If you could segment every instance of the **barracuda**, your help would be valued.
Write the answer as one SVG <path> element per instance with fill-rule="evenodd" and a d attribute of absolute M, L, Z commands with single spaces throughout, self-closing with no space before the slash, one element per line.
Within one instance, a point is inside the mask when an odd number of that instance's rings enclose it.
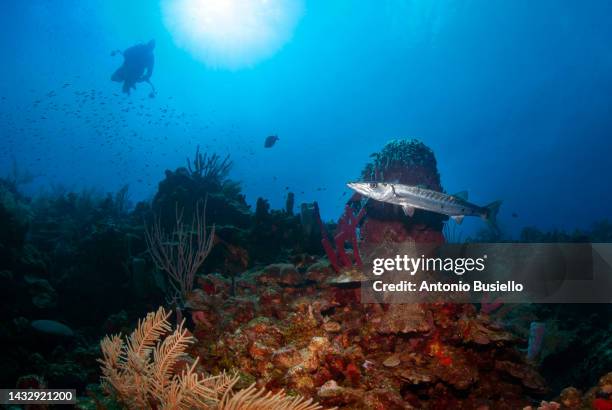
<path fill-rule="evenodd" d="M 467 192 L 462 192 L 452 195 L 426 189 L 416 186 L 379 182 L 353 182 L 346 185 L 364 196 L 382 202 L 401 206 L 407 216 L 414 216 L 415 208 L 446 215 L 454 219 L 457 223 L 461 223 L 465 216 L 477 216 L 494 225 L 502 201 L 496 201 L 483 207 L 467 202 Z"/>

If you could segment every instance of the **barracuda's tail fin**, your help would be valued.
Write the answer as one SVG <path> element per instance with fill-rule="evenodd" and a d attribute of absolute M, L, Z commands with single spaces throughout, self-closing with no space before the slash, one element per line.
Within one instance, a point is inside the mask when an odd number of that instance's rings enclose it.
<path fill-rule="evenodd" d="M 502 203 L 502 201 L 495 201 L 484 207 L 486 211 L 482 216 L 483 219 L 493 227 L 497 227 L 496 222 L 496 218 L 500 207 Z"/>

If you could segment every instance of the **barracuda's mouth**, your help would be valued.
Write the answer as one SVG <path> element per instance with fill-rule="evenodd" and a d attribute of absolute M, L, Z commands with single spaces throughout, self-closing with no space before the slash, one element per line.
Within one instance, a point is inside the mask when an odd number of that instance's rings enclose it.
<path fill-rule="evenodd" d="M 351 189 L 360 194 L 366 196 L 370 196 L 373 192 L 373 190 L 370 185 L 367 184 L 362 182 L 350 182 L 352 183 L 347 183 L 347 186 Z"/>

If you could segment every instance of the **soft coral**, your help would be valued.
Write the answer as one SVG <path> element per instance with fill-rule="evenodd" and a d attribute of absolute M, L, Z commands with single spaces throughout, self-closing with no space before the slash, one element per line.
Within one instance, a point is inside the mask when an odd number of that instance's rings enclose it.
<path fill-rule="evenodd" d="M 318 204 L 315 203 L 315 210 L 322 237 L 321 243 L 327 255 L 334 270 L 338 271 L 342 268 L 350 267 L 354 265 L 361 266 L 362 262 L 359 252 L 358 246 L 357 229 L 361 221 L 365 215 L 365 206 L 356 214 L 348 203 L 345 207 L 344 212 L 339 220 L 334 237 L 335 249 L 331 244 L 327 230 L 321 219 L 319 211 Z M 352 260 L 346 251 L 345 246 L 347 242 L 351 243 L 352 249 Z"/>

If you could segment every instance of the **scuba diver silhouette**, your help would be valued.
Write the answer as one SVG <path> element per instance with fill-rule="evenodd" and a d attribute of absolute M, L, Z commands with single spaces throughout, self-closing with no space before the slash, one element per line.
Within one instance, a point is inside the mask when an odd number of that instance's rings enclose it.
<path fill-rule="evenodd" d="M 121 54 L 124 58 L 123 64 L 112 75 L 111 80 L 117 82 L 123 82 L 122 91 L 129 95 L 132 89 L 136 89 L 135 84 L 141 82 L 146 82 L 151 86 L 152 90 L 148 97 L 153 98 L 156 92 L 154 87 L 150 80 L 153 71 L 154 63 L 154 58 L 153 51 L 155 47 L 155 40 L 152 40 L 145 44 L 139 44 L 131 47 L 122 52 L 119 50 L 112 51 L 111 56 Z"/>

